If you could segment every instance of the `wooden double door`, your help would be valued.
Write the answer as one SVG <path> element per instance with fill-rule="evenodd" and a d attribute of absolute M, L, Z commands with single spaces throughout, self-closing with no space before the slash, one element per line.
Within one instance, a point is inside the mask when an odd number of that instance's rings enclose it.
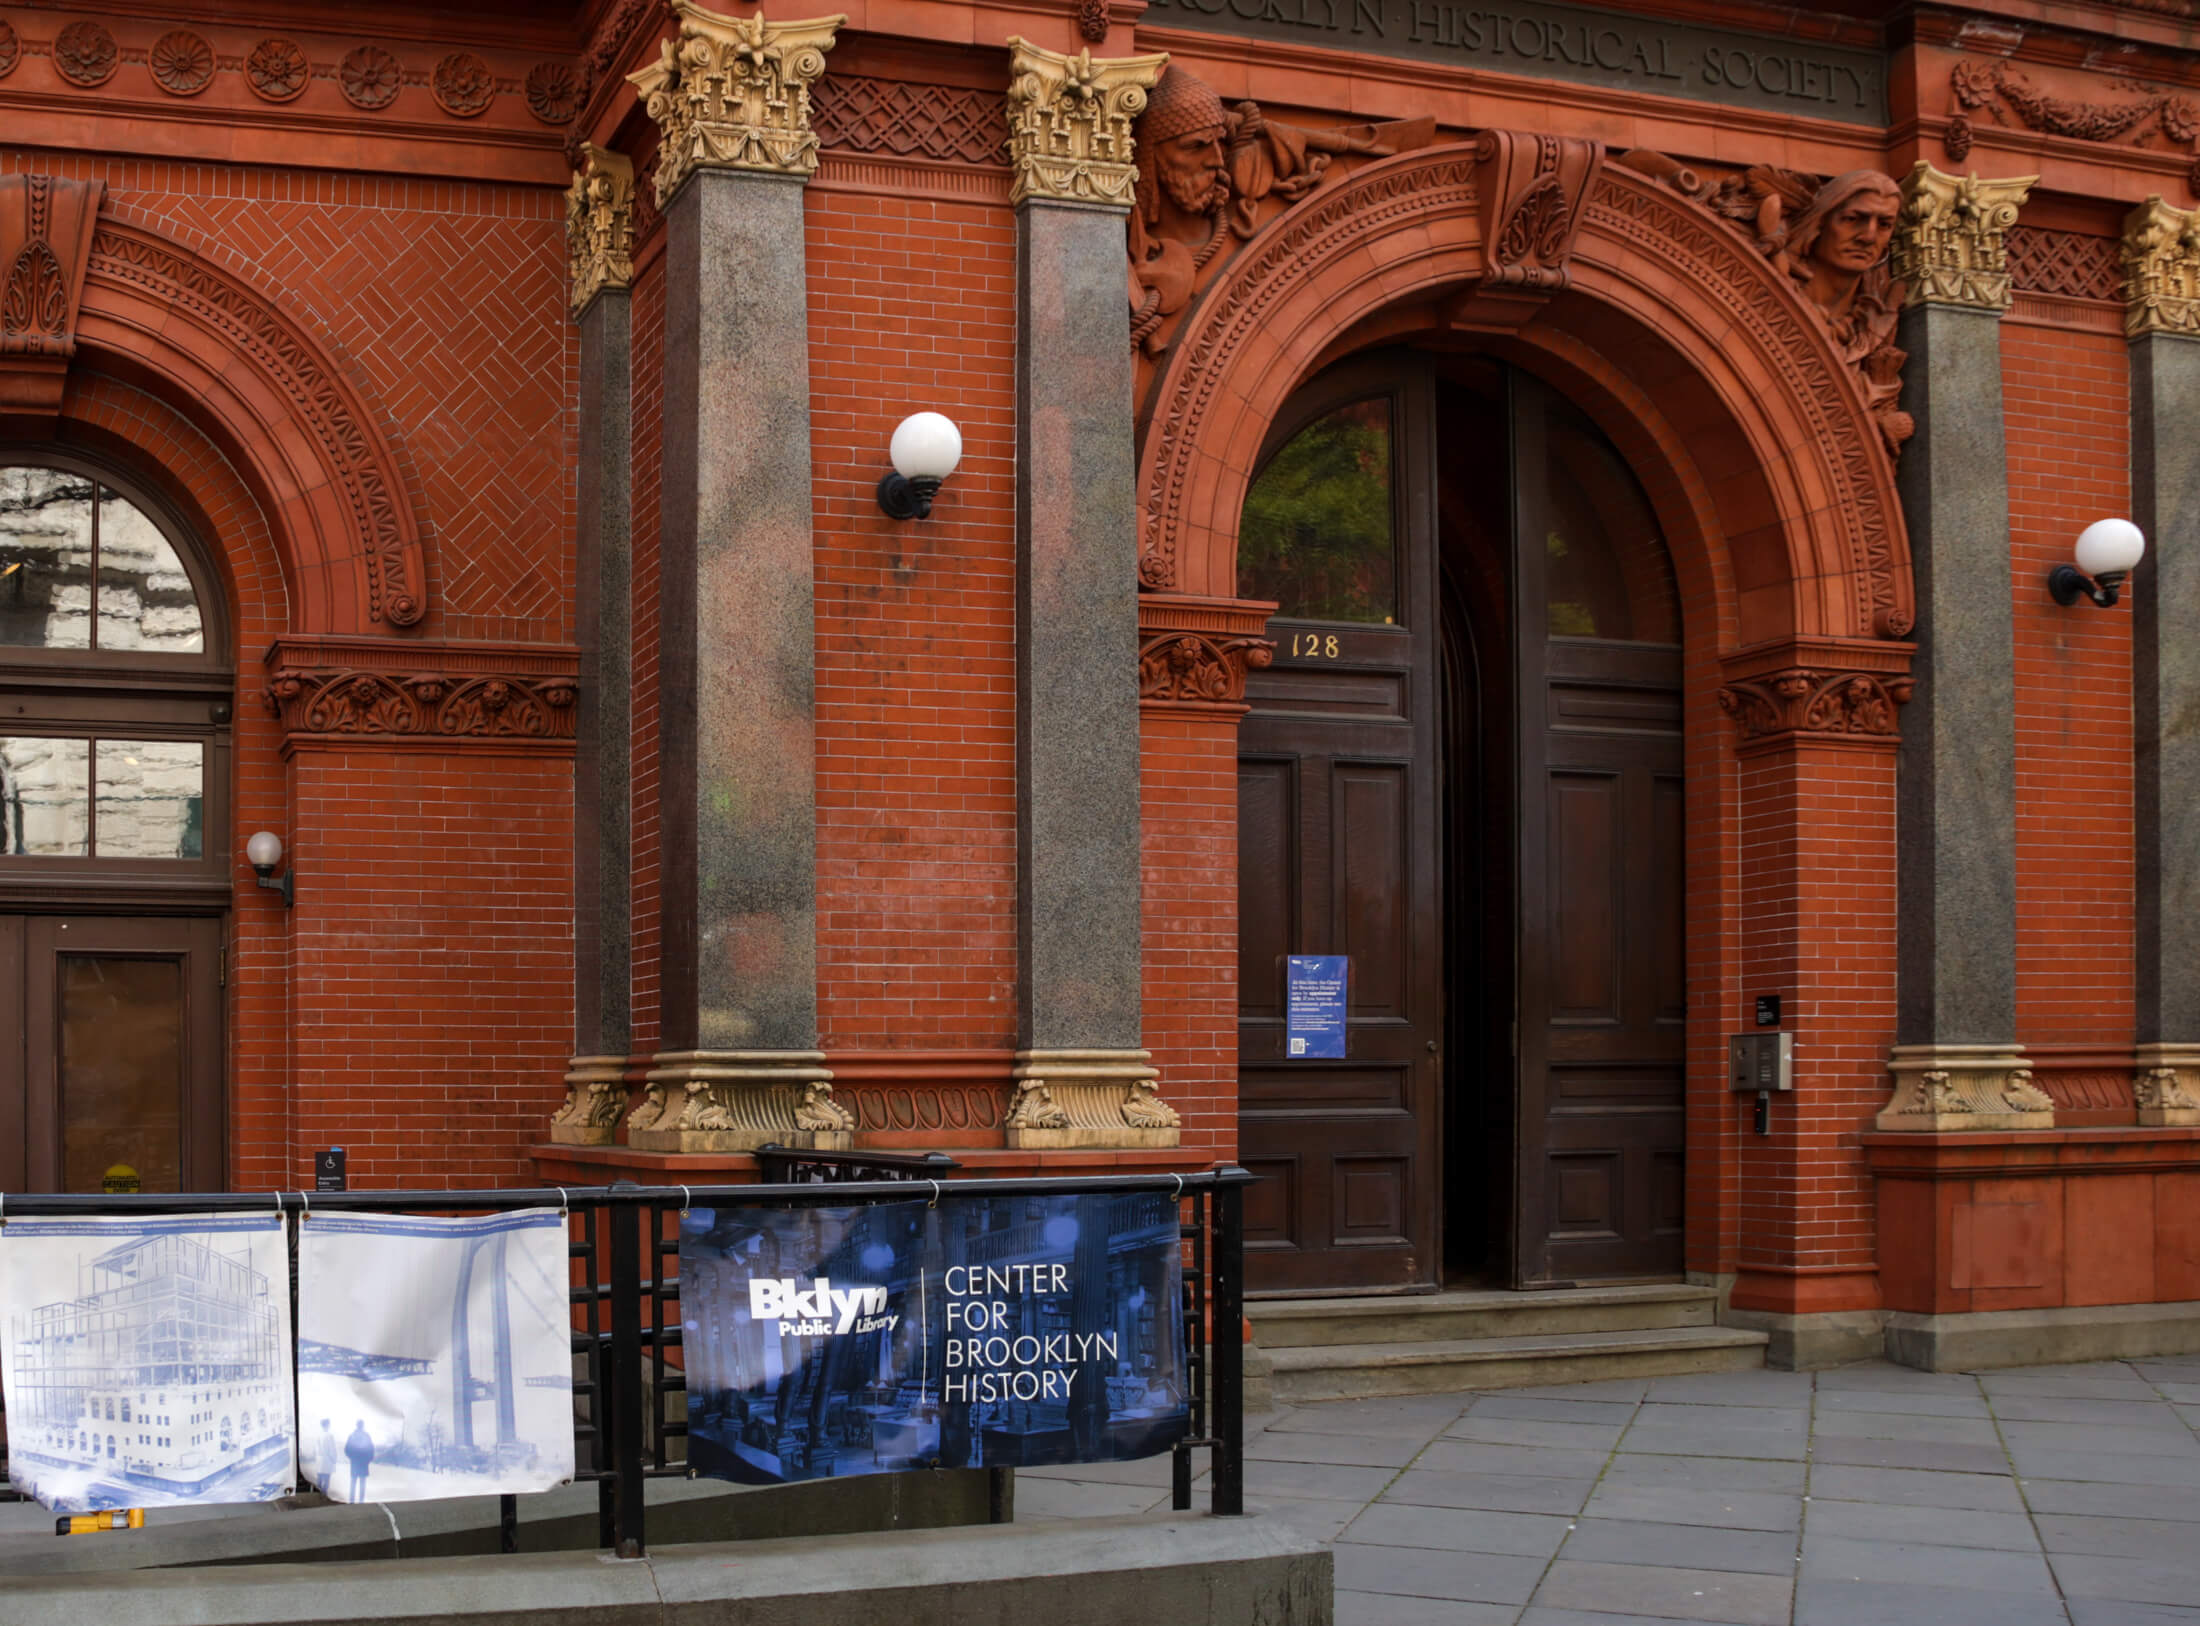
<path fill-rule="evenodd" d="M 0 913 L 0 1191 L 212 1191 L 224 1188 L 220 919 Z"/>
<path fill-rule="evenodd" d="M 1391 353 L 1343 364 L 1304 389 L 1274 427 L 1240 521 L 1240 595 L 1277 600 L 1275 664 L 1252 678 L 1239 749 L 1240 1160 L 1263 1179 L 1248 1195 L 1248 1285 L 1264 1293 L 1415 1291 L 1450 1284 L 1529 1286 L 1676 1274 L 1681 1268 L 1684 1019 L 1679 609 L 1669 561 L 1641 486 L 1591 421 L 1531 376 L 1483 358 Z M 1345 955 L 1349 994 L 1343 1059 L 1293 1056 L 1286 969 L 1296 955 Z"/>

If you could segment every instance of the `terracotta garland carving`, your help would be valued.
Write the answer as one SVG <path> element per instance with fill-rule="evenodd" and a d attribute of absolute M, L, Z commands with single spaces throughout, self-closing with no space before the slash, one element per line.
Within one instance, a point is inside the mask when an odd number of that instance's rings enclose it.
<path fill-rule="evenodd" d="M 2128 136 L 2138 146 L 2157 133 L 2166 141 L 2195 151 L 2187 182 L 2200 194 L 2200 103 L 2173 93 L 2153 92 L 2127 102 L 2089 102 L 2050 95 L 2005 62 L 1962 61 L 1951 70 L 1950 98 L 1957 111 L 1943 137 L 1948 156 L 1957 163 L 1967 159 L 1976 135 L 1972 114 L 1982 109 L 1998 124 L 2008 124 L 2011 116 L 2025 128 L 2041 134 L 2093 143 L 2119 142 Z"/>
<path fill-rule="evenodd" d="M 1080 39 L 1090 46 L 1105 43 L 1109 29 L 1108 0 L 1077 0 L 1076 15 Z"/>
<path fill-rule="evenodd" d="M 326 669 L 277 671 L 263 693 L 269 713 L 291 734 L 406 737 L 573 739 L 577 683 L 570 677 L 539 678 L 432 673 L 407 675 Z"/>
<path fill-rule="evenodd" d="M 248 289 L 164 241 L 129 227 L 101 228 L 91 244 L 90 275 L 131 290 L 217 332 L 236 350 L 252 357 L 300 423 L 311 432 L 366 567 L 369 619 L 401 627 L 416 625 L 425 615 L 425 589 L 411 562 L 420 546 L 411 512 L 377 434 L 363 420 L 347 386 L 334 376 L 317 346 Z"/>
<path fill-rule="evenodd" d="M 1900 735 L 1897 708 L 1911 697 L 1914 682 L 1906 676 L 1795 667 L 1755 678 L 1734 680 L 1717 691 L 1720 709 L 1738 722 L 1744 743 L 1784 735 L 1803 735 L 1893 738 Z"/>
<path fill-rule="evenodd" d="M 245 61 L 245 76 L 254 94 L 269 102 L 284 103 L 296 99 L 305 89 L 310 77 L 310 64 L 302 47 L 286 38 L 270 38 L 260 42 Z"/>
<path fill-rule="evenodd" d="M 152 47 L 148 57 L 148 67 L 157 85 L 169 94 L 181 97 L 196 95 L 211 83 L 215 70 L 215 60 L 211 45 L 193 30 L 179 28 L 162 35 Z"/>
<path fill-rule="evenodd" d="M 113 74 L 119 61 L 119 52 L 114 38 L 104 27 L 88 20 L 78 20 L 61 29 L 53 42 L 52 51 L 56 69 L 67 81 L 84 88 L 94 88 L 106 82 Z"/>
<path fill-rule="evenodd" d="M 634 33 L 653 9 L 651 0 L 620 0 L 619 4 L 601 21 L 582 56 L 579 74 L 579 94 L 583 105 L 625 50 Z"/>

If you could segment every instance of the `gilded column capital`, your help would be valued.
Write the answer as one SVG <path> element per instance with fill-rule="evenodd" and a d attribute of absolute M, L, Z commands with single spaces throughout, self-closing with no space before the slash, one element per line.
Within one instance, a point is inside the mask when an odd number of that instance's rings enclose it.
<path fill-rule="evenodd" d="M 629 157 L 584 142 L 576 175 L 565 196 L 572 310 L 579 315 L 601 290 L 629 288 L 633 277 L 633 167 Z"/>
<path fill-rule="evenodd" d="M 2125 331 L 2130 338 L 2154 331 L 2200 337 L 2200 210 L 2176 209 L 2157 195 L 2134 207 L 2126 218 L 2122 246 L 2126 308 Z"/>
<path fill-rule="evenodd" d="M 629 76 L 661 133 L 655 180 L 657 204 L 664 206 L 694 169 L 712 167 L 806 177 L 815 171 L 820 140 L 811 127 L 810 87 L 822 76 L 844 15 L 776 23 L 760 15 L 744 20 L 714 12 L 689 0 L 668 0 L 680 23 L 676 36 L 662 42 L 658 61 Z"/>
<path fill-rule="evenodd" d="M 1088 49 L 1073 57 L 1045 49 L 1019 36 L 1010 38 L 1012 71 L 1007 103 L 1014 179 L 1011 202 L 1034 198 L 1131 208 L 1136 184 L 1133 125 L 1169 58 L 1166 53 L 1116 59 L 1094 59 Z"/>
<path fill-rule="evenodd" d="M 2000 312 L 2011 304 L 2011 280 L 2006 257 L 2006 235 L 2037 176 L 1990 179 L 1951 176 L 1920 160 L 1901 184 L 1903 203 L 1893 246 L 1894 277 L 1905 284 L 1912 304 L 1943 304 Z"/>

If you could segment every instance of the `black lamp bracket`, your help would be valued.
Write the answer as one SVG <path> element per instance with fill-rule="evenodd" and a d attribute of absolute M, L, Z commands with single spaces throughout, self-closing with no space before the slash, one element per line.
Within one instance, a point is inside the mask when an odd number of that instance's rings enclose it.
<path fill-rule="evenodd" d="M 2064 563 L 2054 567 L 2048 578 L 2049 592 L 2058 604 L 2067 607 L 2073 605 L 2081 595 L 2100 607 L 2111 607 L 2119 602 L 2121 585 L 2128 572 L 2106 572 L 2095 578 L 2089 578 L 2072 564 Z"/>
<path fill-rule="evenodd" d="M 943 482 L 938 478 L 929 476 L 905 477 L 897 471 L 889 471 L 880 481 L 877 490 L 877 503 L 888 516 L 900 520 L 929 518 L 933 499 Z"/>

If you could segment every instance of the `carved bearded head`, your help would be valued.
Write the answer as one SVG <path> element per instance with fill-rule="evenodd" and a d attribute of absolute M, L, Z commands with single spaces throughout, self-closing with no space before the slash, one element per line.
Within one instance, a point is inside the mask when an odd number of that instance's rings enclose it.
<path fill-rule="evenodd" d="M 1225 156 L 1227 118 L 1221 98 L 1203 81 L 1179 68 L 1168 67 L 1154 89 L 1136 131 L 1140 215 L 1150 225 L 1160 222 L 1169 208 L 1187 216 L 1214 217 L 1230 199 Z"/>

